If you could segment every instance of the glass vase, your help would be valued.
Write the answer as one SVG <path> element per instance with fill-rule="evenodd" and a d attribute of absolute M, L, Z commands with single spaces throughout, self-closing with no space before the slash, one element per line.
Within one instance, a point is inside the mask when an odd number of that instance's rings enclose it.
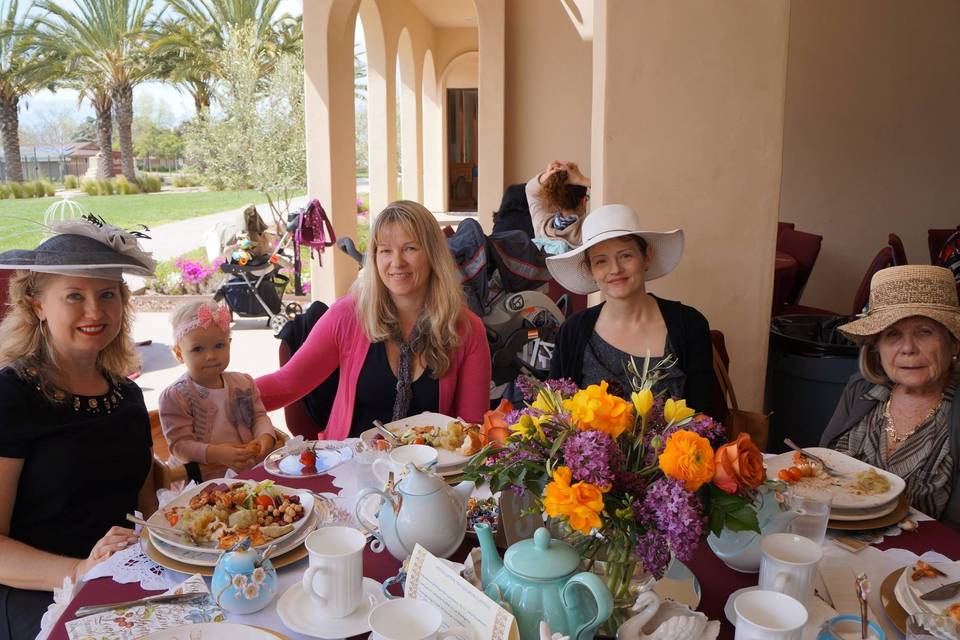
<path fill-rule="evenodd" d="M 614 608 L 612 615 L 598 630 L 598 637 L 615 637 L 620 625 L 635 614 L 631 609 L 640 593 L 653 588 L 655 581 L 652 575 L 645 570 L 637 555 L 634 547 L 627 541 L 614 538 L 609 543 L 598 549 L 594 555 L 584 557 L 584 568 L 598 575 L 604 582 L 613 596 Z"/>

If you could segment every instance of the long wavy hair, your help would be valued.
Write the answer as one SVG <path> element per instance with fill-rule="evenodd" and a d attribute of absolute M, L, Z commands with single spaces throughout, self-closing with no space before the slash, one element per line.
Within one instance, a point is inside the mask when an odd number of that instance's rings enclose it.
<path fill-rule="evenodd" d="M 53 373 L 59 368 L 55 354 L 35 310 L 35 303 L 50 282 L 61 276 L 27 271 L 18 271 L 10 280 L 7 312 L 0 325 L 0 367 L 11 366 L 22 379 L 37 378 L 44 396 L 53 401 L 63 400 L 54 395 L 58 390 L 53 381 Z M 140 363 L 131 338 L 132 322 L 131 294 L 125 283 L 119 282 L 122 306 L 121 328 L 117 336 L 98 354 L 96 365 L 114 383 L 120 382 Z"/>
<path fill-rule="evenodd" d="M 443 376 L 451 366 L 451 354 L 461 343 L 459 331 L 466 307 L 465 298 L 445 237 L 435 217 L 421 204 L 410 201 L 396 201 L 387 206 L 376 218 L 371 227 L 365 255 L 365 266 L 354 287 L 357 300 L 357 315 L 360 323 L 370 342 L 380 342 L 400 336 L 400 325 L 397 310 L 389 291 L 379 276 L 376 266 L 377 248 L 387 225 L 397 224 L 419 243 L 429 260 L 430 274 L 423 314 L 420 321 L 421 336 L 418 353 L 435 378 Z"/>
<path fill-rule="evenodd" d="M 563 169 L 555 172 L 542 181 L 540 188 L 540 194 L 548 211 L 576 211 L 589 191 L 586 186 L 568 183 L 569 173 Z"/>

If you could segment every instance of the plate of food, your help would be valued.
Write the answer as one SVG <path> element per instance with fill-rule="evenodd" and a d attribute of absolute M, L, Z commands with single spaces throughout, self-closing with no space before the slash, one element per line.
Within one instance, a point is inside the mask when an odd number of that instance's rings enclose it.
<path fill-rule="evenodd" d="M 900 576 L 894 588 L 895 598 L 907 614 L 929 613 L 948 616 L 960 624 L 960 594 L 955 594 L 951 597 L 934 600 L 923 600 L 920 596 L 938 588 L 960 580 L 960 562 L 929 563 L 919 560 L 914 565 L 906 568 Z"/>
<path fill-rule="evenodd" d="M 835 512 L 842 514 L 846 512 L 861 516 L 870 516 L 870 511 L 885 508 L 895 501 L 905 488 L 905 482 L 896 475 L 872 466 L 842 453 L 827 448 L 808 448 L 809 452 L 821 458 L 835 471 L 837 475 L 829 475 L 819 463 L 797 452 L 788 452 L 765 460 L 768 479 L 786 481 L 797 494 L 814 497 L 825 492 L 830 492 L 833 496 L 831 515 Z"/>
<path fill-rule="evenodd" d="M 182 537 L 161 529 L 151 531 L 153 535 L 169 545 L 188 550 L 216 553 L 230 548 L 242 538 L 249 537 L 255 548 L 282 541 L 306 524 L 312 512 L 314 501 L 311 492 L 279 486 L 269 479 L 261 482 L 218 479 L 208 481 L 174 499 L 164 508 L 154 513 L 147 521 L 152 524 L 176 528 L 189 534 Z"/>
<path fill-rule="evenodd" d="M 480 524 L 485 524 L 489 525 L 492 533 L 496 533 L 499 527 L 500 513 L 499 501 L 494 497 L 482 498 L 470 497 L 467 502 L 467 533 L 471 535 L 476 535 L 475 529 L 475 525 Z"/>
<path fill-rule="evenodd" d="M 264 461 L 264 468 L 270 474 L 281 477 L 302 478 L 312 477 L 326 473 L 354 457 L 354 448 L 342 441 L 308 441 L 295 451 L 280 449 L 269 454 Z"/>
<path fill-rule="evenodd" d="M 483 447 L 483 439 L 480 433 L 480 427 L 451 417 L 436 413 L 426 412 L 383 425 L 397 436 L 397 446 L 409 444 L 423 444 L 434 447 L 438 451 L 437 470 L 463 465 Z M 383 448 L 377 443 L 385 437 L 373 428 L 361 433 L 361 439 L 367 447 Z"/>

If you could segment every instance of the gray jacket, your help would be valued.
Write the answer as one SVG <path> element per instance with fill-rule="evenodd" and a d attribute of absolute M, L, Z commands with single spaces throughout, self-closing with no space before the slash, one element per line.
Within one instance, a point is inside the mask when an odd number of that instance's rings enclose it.
<path fill-rule="evenodd" d="M 867 381 L 859 374 L 855 374 L 848 382 L 836 409 L 820 440 L 820 446 L 828 447 L 831 442 L 856 425 L 876 407 L 877 400 L 864 395 L 874 385 Z M 944 523 L 960 531 L 960 402 L 954 400 L 950 415 L 950 445 L 954 466 L 953 481 L 949 500 L 940 519 Z"/>

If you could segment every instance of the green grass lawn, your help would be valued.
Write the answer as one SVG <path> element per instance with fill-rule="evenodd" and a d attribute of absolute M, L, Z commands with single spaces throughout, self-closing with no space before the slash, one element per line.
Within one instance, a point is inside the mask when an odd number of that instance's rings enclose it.
<path fill-rule="evenodd" d="M 130 228 L 140 224 L 152 226 L 243 207 L 249 204 L 266 202 L 266 197 L 258 191 L 249 190 L 233 192 L 195 192 L 76 197 L 75 201 L 87 210 L 103 217 L 109 222 L 121 227 Z M 33 249 L 39 242 L 43 234 L 42 225 L 44 212 L 57 198 L 39 198 L 35 199 L 0 200 L 0 251 L 11 249 Z"/>

